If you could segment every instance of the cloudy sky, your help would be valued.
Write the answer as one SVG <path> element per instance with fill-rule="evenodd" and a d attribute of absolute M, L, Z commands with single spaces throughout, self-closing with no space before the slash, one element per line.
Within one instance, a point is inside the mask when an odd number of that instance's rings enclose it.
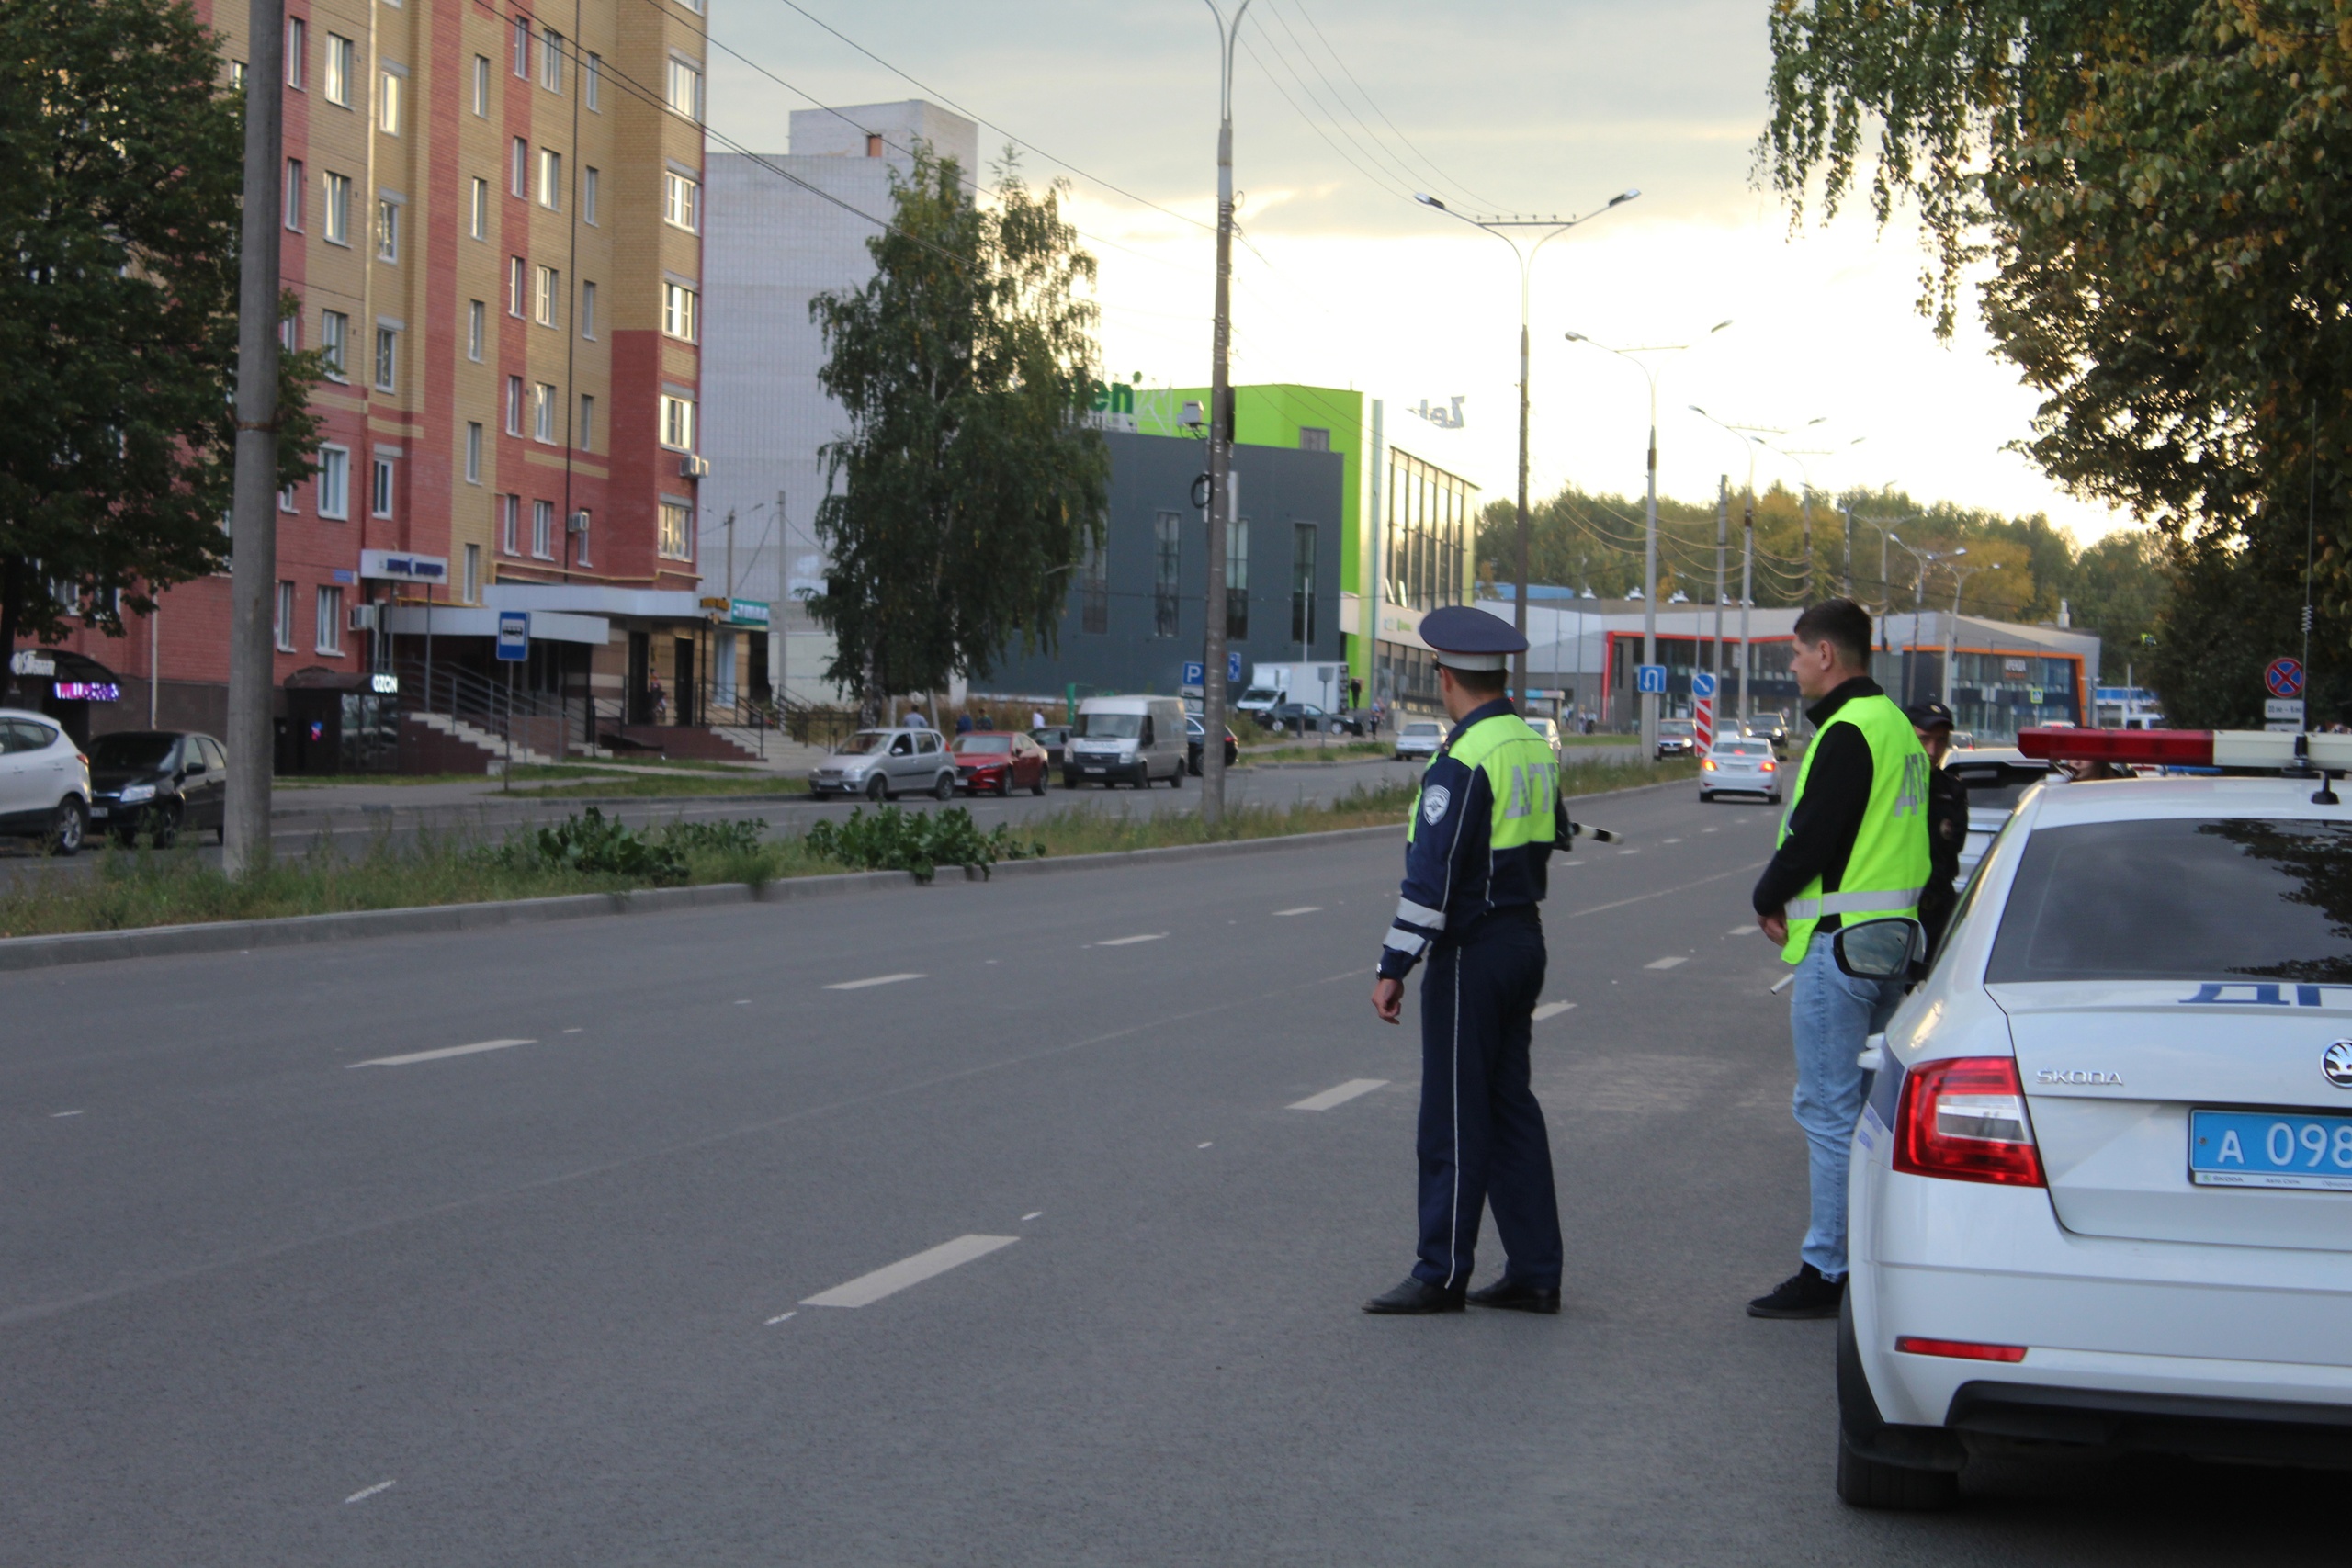
<path fill-rule="evenodd" d="M 1495 496 L 1514 484 L 1519 265 L 1501 241 L 1414 202 L 1428 191 L 1460 211 L 1577 214 L 1632 186 L 1641 197 L 1546 244 L 1532 269 L 1532 486 L 1640 491 L 1647 387 L 1633 364 L 1564 340 L 1570 329 L 1617 345 L 1694 344 L 1658 355 L 1661 491 L 1693 500 L 1746 481 L 1748 447 L 1687 411 L 1695 403 L 1732 423 L 1781 428 L 1794 458 L 1762 454 L 1758 479 L 1796 480 L 1802 460 L 1822 488 L 1902 483 L 1920 497 L 2050 516 L 2089 539 L 2122 520 L 2065 495 L 2006 446 L 2027 434 L 2034 400 L 1972 321 L 1944 344 L 1915 311 L 1922 256 L 1907 227 L 1878 233 L 1863 213 L 1799 230 L 1749 179 L 1768 70 L 1764 0 L 1456 0 L 1443 6 L 1384 0 L 1251 0 L 1235 67 L 1236 167 L 1248 246 L 1236 248 L 1234 376 L 1238 382 L 1290 380 L 1359 388 L 1389 400 L 1391 438 L 1411 445 L 1409 406 L 1462 397 L 1468 423 L 1447 456 Z M 713 131 L 755 151 L 785 151 L 793 108 L 926 96 L 979 118 L 984 150 L 1020 138 L 1025 174 L 1071 179 L 1078 222 L 1101 262 L 1103 352 L 1110 371 L 1163 386 L 1207 380 L 1213 260 L 1217 31 L 1204 0 L 1029 0 L 993 7 L 926 0 L 710 0 Z"/>

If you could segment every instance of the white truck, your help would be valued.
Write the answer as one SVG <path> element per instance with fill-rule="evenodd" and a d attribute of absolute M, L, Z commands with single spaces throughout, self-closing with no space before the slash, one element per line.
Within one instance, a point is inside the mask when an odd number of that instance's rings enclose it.
<path fill-rule="evenodd" d="M 1277 703 L 1305 703 L 1329 713 L 1339 713 L 1349 707 L 1349 669 L 1343 661 L 1329 661 L 1281 663 L 1253 662 L 1249 684 L 1234 705 L 1244 712 L 1261 713 Z"/>

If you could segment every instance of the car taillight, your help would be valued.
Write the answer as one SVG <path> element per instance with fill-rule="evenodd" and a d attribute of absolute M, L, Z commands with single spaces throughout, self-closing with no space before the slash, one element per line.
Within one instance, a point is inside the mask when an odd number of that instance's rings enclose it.
<path fill-rule="evenodd" d="M 1715 771 L 1716 764 L 1713 758 L 1702 760 L 1702 771 Z"/>
<path fill-rule="evenodd" d="M 2044 1186 L 2044 1174 L 2028 1119 L 2016 1062 L 2010 1057 L 1953 1058 L 1922 1064 L 1907 1075 L 1898 1112 L 1893 1168 L 1899 1172 L 1947 1179 L 2013 1185 Z"/>
<path fill-rule="evenodd" d="M 1895 1348 L 1902 1353 L 1998 1362 L 2015 1363 L 2023 1360 L 2026 1348 L 2018 1347 L 1905 1336 L 1897 1337 Z"/>
<path fill-rule="evenodd" d="M 1777 763 L 1770 759 L 1761 762 L 1761 771 L 1768 773 L 1777 772 Z"/>

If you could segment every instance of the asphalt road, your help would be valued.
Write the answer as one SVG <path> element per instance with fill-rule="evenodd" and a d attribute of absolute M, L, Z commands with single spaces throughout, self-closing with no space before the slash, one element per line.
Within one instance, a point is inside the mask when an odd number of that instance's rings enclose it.
<path fill-rule="evenodd" d="M 2341 1563 L 2345 1547 L 2334 1479 L 2251 1469 L 2064 1459 L 1971 1470 L 1960 1512 L 1924 1518 L 1850 1512 L 1831 1493 L 1833 1325 L 1749 1321 L 1741 1303 L 1793 1269 L 1804 1186 L 1778 965 L 1744 915 L 1772 814 L 1673 790 L 1593 807 L 1629 843 L 1575 854 L 1554 876 L 1549 999 L 1574 1005 L 1537 1024 L 1536 1086 L 1550 1118 L 1571 1260 L 1563 1315 L 1370 1319 L 1356 1307 L 1410 1265 L 1417 1034 L 1372 1019 L 1368 974 L 1395 897 L 1396 850 L 1364 842 L 820 901 L 1 976 L 0 1562 L 51 1564 L 1412 1563 Z"/>

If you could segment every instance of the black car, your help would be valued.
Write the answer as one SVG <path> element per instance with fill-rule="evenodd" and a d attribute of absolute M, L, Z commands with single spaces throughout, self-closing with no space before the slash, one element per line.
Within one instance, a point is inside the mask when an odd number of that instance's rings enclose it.
<path fill-rule="evenodd" d="M 1279 703 L 1268 708 L 1261 716 L 1261 722 L 1269 728 L 1292 730 L 1301 734 L 1311 732 L 1363 734 L 1363 721 L 1345 715 L 1327 713 L 1314 704 Z"/>
<path fill-rule="evenodd" d="M 1186 720 L 1188 745 L 1187 771 L 1194 777 L 1202 776 L 1205 727 L 1197 716 L 1187 714 Z M 1229 727 L 1226 728 L 1225 755 L 1226 763 L 1230 768 L 1238 760 L 1238 739 Z"/>
<path fill-rule="evenodd" d="M 97 735 L 87 745 L 92 795 L 89 814 L 92 827 L 125 841 L 144 831 L 159 848 L 169 845 L 182 829 L 196 833 L 209 828 L 225 841 L 226 757 L 219 742 L 206 734 L 133 730 Z"/>
<path fill-rule="evenodd" d="M 1058 771 L 1064 766 L 1066 744 L 1070 732 L 1069 726 L 1048 726 L 1032 729 L 1029 733 L 1031 738 L 1046 750 L 1050 768 Z"/>

